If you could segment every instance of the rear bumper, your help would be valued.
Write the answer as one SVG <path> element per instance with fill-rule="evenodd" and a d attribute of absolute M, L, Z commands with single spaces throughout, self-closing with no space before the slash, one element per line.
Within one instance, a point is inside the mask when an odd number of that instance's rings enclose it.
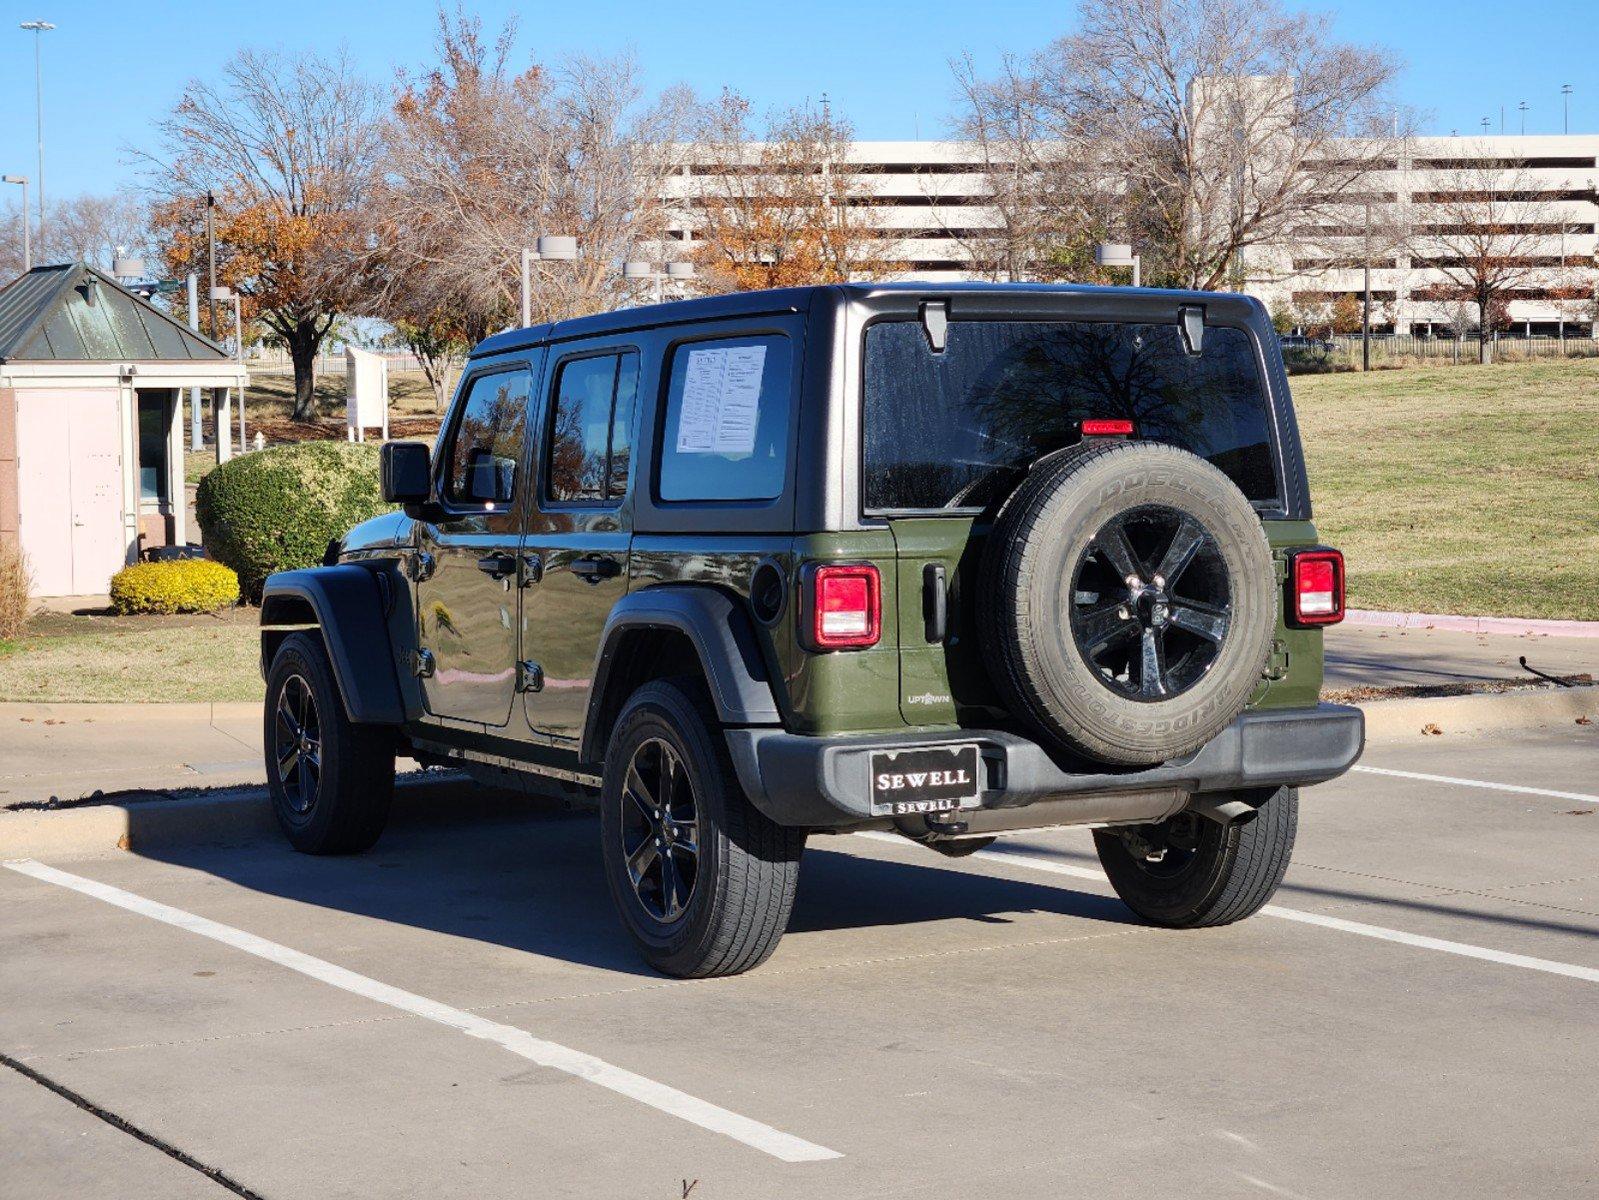
<path fill-rule="evenodd" d="M 1072 762 L 1017 734 L 988 730 L 839 737 L 802 736 L 771 728 L 737 728 L 724 731 L 737 774 L 749 797 L 767 816 L 781 825 L 820 828 L 862 825 L 886 819 L 871 810 L 870 755 L 875 751 L 954 743 L 977 743 L 983 766 L 983 785 L 978 812 L 1017 809 L 1045 802 L 1050 814 L 1041 824 L 1090 824 L 1160 820 L 1185 806 L 1192 794 L 1318 784 L 1344 773 L 1361 755 L 1365 721 L 1359 708 L 1321 703 L 1313 708 L 1245 712 L 1201 749 L 1183 758 L 1146 769 L 1120 770 Z"/>

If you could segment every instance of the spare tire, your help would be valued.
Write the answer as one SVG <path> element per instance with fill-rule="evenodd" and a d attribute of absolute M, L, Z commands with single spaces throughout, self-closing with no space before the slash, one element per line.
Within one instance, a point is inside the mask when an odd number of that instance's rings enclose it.
<path fill-rule="evenodd" d="M 996 685 L 1013 712 L 1062 748 L 1106 763 L 1150 765 L 1196 750 L 1236 718 L 1262 677 L 1276 624 L 1277 590 L 1271 554 L 1260 520 L 1247 499 L 1219 469 L 1190 452 L 1158 443 L 1115 440 L 1084 443 L 1039 464 L 1003 504 L 984 552 L 979 612 L 980 634 Z"/>

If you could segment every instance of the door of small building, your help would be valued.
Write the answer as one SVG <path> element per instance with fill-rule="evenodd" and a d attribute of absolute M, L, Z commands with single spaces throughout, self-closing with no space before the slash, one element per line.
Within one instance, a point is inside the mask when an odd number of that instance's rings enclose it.
<path fill-rule="evenodd" d="M 128 549 L 123 521 L 121 453 L 122 436 L 117 389 L 70 391 L 18 391 L 18 492 L 21 540 L 33 572 L 36 595 L 84 595 L 106 593 L 111 576 L 126 563 Z"/>

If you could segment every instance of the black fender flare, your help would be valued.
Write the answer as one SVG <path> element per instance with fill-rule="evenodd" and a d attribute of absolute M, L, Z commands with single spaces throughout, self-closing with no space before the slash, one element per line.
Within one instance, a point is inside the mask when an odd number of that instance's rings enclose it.
<path fill-rule="evenodd" d="M 270 574 L 264 585 L 261 606 L 263 649 L 269 644 L 266 634 L 272 627 L 305 626 L 305 611 L 308 607 L 321 633 L 349 719 L 354 723 L 400 725 L 406 717 L 387 620 L 389 603 L 377 573 L 357 563 L 288 571 Z M 263 671 L 270 668 L 263 655 Z"/>
<path fill-rule="evenodd" d="M 609 683 L 625 634 L 644 628 L 666 629 L 684 634 L 694 646 L 719 720 L 730 725 L 780 725 L 782 718 L 752 621 L 742 604 L 723 592 L 707 585 L 661 584 L 630 592 L 613 607 L 601 635 L 590 692 L 580 755 L 583 762 L 595 762 L 603 758 L 603 717 Z"/>

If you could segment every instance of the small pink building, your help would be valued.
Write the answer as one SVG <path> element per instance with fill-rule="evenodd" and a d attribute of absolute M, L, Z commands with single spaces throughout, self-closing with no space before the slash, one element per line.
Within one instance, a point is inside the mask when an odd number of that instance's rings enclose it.
<path fill-rule="evenodd" d="M 36 596 L 105 594 L 111 575 L 146 549 L 186 543 L 183 396 L 192 388 L 212 391 L 226 430 L 229 395 L 243 392 L 246 368 L 219 347 L 89 265 L 75 263 L 36 268 L 0 289 L 0 538 L 18 541 L 30 561 Z"/>

